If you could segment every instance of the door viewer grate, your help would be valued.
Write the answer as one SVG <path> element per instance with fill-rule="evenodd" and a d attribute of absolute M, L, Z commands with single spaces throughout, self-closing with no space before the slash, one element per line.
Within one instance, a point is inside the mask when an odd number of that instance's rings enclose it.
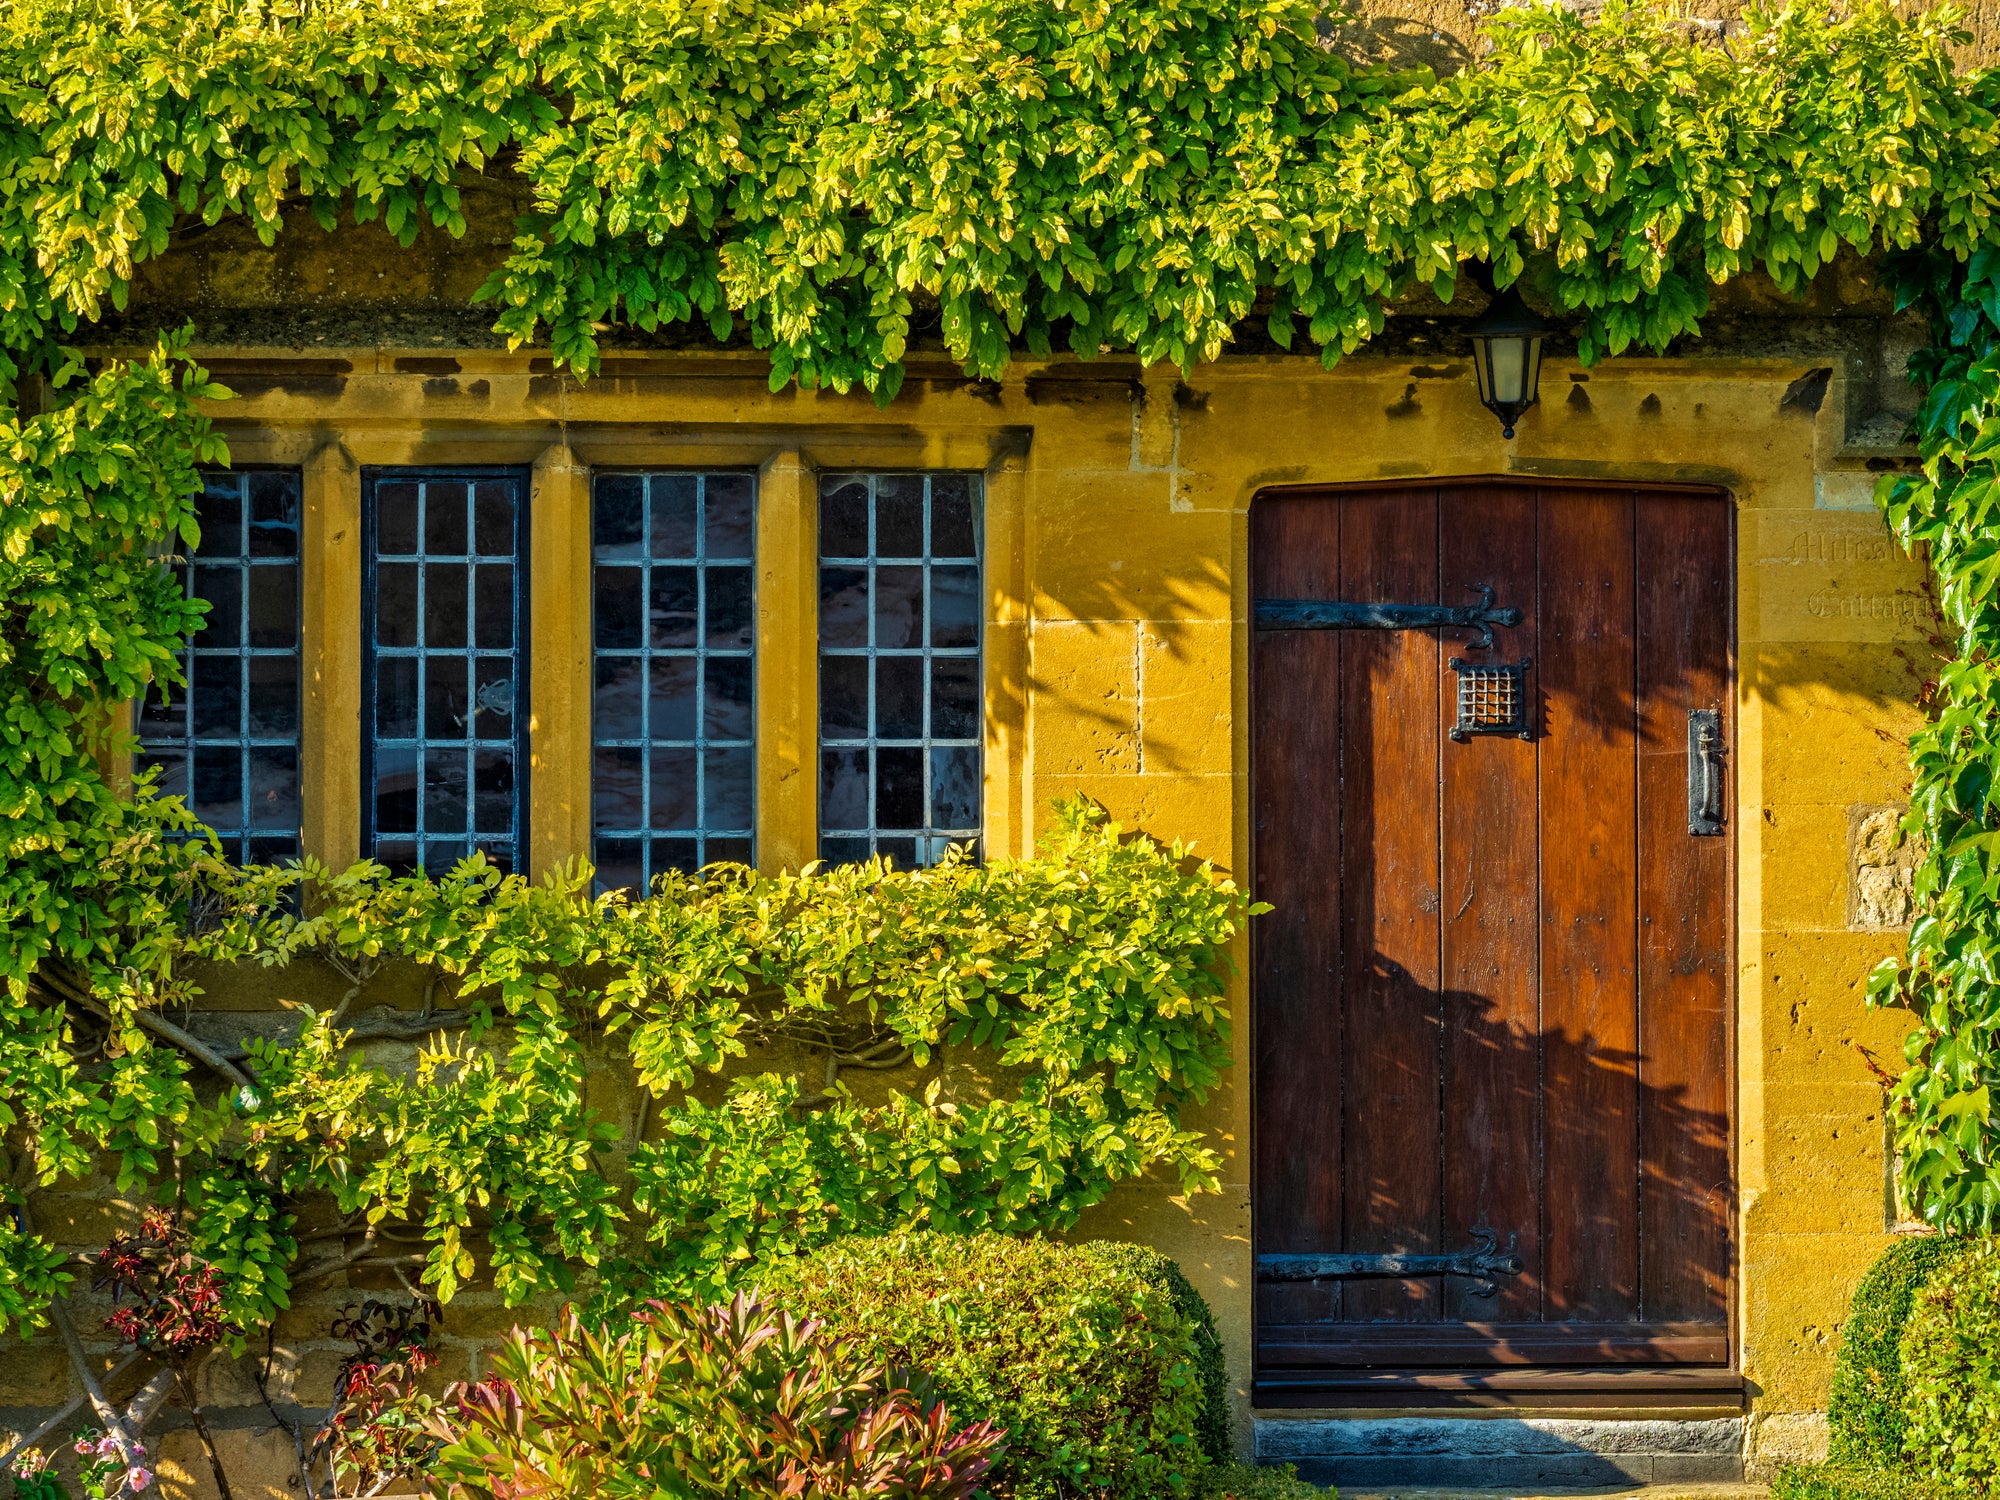
<path fill-rule="evenodd" d="M 1449 664 L 1457 675 L 1456 719 L 1448 737 L 1461 743 L 1475 734 L 1512 734 L 1524 739 L 1532 738 L 1527 722 L 1524 676 L 1531 659 L 1523 657 L 1517 663 L 1475 664 L 1453 656 Z"/>

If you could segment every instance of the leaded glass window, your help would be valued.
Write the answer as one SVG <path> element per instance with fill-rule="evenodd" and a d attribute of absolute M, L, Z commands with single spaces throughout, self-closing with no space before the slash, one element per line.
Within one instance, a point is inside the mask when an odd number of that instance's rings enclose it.
<path fill-rule="evenodd" d="M 529 482 L 523 471 L 382 469 L 363 471 L 364 612 L 363 852 L 401 873 L 421 867 L 439 876 L 475 848 L 505 870 L 520 868 L 526 824 L 526 681 L 521 646 L 527 627 L 521 541 L 525 534 Z"/>
<path fill-rule="evenodd" d="M 301 813 L 299 737 L 300 713 L 299 473 L 273 470 L 207 473 L 198 506 L 200 543 L 191 556 L 175 562 L 188 595 L 211 605 L 203 624 L 181 656 L 185 686 L 151 688 L 138 705 L 139 768 L 159 768 L 158 791 L 183 797 L 189 809 L 219 836 L 226 854 L 233 860 L 265 863 L 298 857 Z"/>
<path fill-rule="evenodd" d="M 949 472 L 823 476 L 820 482 L 820 853 L 824 859 L 846 862 L 882 853 L 903 868 L 935 864 L 950 844 L 978 841 L 981 825 L 981 486 L 977 476 Z"/>
<path fill-rule="evenodd" d="M 752 581 L 755 477 L 741 473 L 597 473 L 592 484 L 593 598 L 592 802 L 593 854 L 601 888 L 645 889 L 653 876 L 669 868 L 691 871 L 711 862 L 751 860 L 754 774 Z"/>

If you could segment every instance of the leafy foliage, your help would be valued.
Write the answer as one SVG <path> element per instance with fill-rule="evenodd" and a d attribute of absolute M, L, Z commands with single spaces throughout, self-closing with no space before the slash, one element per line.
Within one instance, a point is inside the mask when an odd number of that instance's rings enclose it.
<path fill-rule="evenodd" d="M 557 1330 L 516 1335 L 494 1358 L 495 1378 L 463 1392 L 459 1417 L 440 1413 L 432 1422 L 448 1443 L 437 1455 L 433 1479 L 451 1500 L 524 1500 L 528 1497 L 715 1497 L 719 1500 L 961 1500 L 974 1495 L 1003 1438 L 989 1421 L 958 1428 L 921 1378 L 871 1362 L 848 1342 L 740 1294 L 730 1304 L 702 1309 L 650 1303 L 617 1335 L 595 1332 L 571 1313 Z"/>
<path fill-rule="evenodd" d="M 1951 1236 L 1910 1236 L 1898 1238 L 1884 1251 L 1854 1291 L 1841 1338 L 1829 1399 L 1829 1459 L 1837 1465 L 1901 1467 L 1904 1449 L 1904 1395 L 1906 1383 L 1901 1346 L 1914 1302 L 1923 1287 L 1973 1247 L 1973 1241 Z"/>
<path fill-rule="evenodd" d="M 1020 1230 L 1066 1226 L 1119 1180 L 1164 1165 L 1193 1190 L 1213 1179 L 1215 1154 L 1178 1116 L 1213 1083 L 1226 1058 L 1225 949 L 1247 906 L 1231 885 L 1178 847 L 1125 837 L 1099 810 L 1073 805 L 1036 859 L 898 873 L 875 864 L 769 878 L 741 868 L 665 879 L 649 899 L 591 895 L 582 868 L 535 885 L 472 858 L 443 879 L 395 878 L 368 864 L 336 876 L 314 865 L 257 879 L 311 889 L 312 913 L 254 905 L 236 924 L 183 933 L 187 951 L 279 966 L 315 958 L 353 973 L 358 995 L 389 957 L 423 965 L 448 988 L 460 1037 L 433 1036 L 412 1071 L 372 1065 L 333 1015 L 306 1014 L 296 1041 L 251 1040 L 246 1064 L 256 1082 L 203 1099 L 184 1081 L 164 1126 L 207 1166 L 188 1180 L 198 1250 L 231 1270 L 235 1305 L 250 1313 L 285 1304 L 295 1249 L 286 1205 L 324 1196 L 356 1232 L 399 1223 L 429 1243 L 423 1277 L 446 1300 L 486 1256 L 486 1271 L 511 1301 L 573 1286 L 576 1267 L 596 1267 L 614 1291 L 708 1292 L 725 1282 L 732 1262 L 818 1244 L 838 1233 L 913 1225 Z M 688 1088 L 759 1041 L 787 1040 L 840 1054 L 854 1036 L 921 1069 L 944 1047 L 987 1049 L 1017 1082 L 996 1097 L 955 1102 L 940 1089 L 866 1106 L 840 1085 L 813 1102 L 776 1074 L 736 1078 L 713 1106 Z M 591 1107 L 585 1075 L 609 1051 L 658 1099 L 659 1138 L 627 1147 L 628 1201 L 605 1172 L 616 1133 Z M 104 1145 L 91 1116 L 22 1110 L 42 1171 Z M 88 1064 L 66 1048 L 60 1060 L 79 1077 Z"/>
<path fill-rule="evenodd" d="M 845 1239 L 807 1256 L 771 1263 L 753 1273 L 763 1293 L 852 1337 L 871 1358 L 925 1369 L 955 1412 L 990 1420 L 1008 1433 L 1008 1451 L 996 1465 L 986 1487 L 1001 1500 L 1048 1500 L 1080 1494 L 1135 1500 L 1187 1493 L 1189 1484 L 1228 1453 L 1226 1377 L 1209 1310 L 1168 1257 L 1144 1247 L 1104 1242 L 1068 1245 L 1036 1238 L 920 1234 Z"/>
<path fill-rule="evenodd" d="M 219 1269 L 193 1254 L 187 1233 L 170 1213 L 157 1209 L 146 1213 L 138 1232 L 116 1234 L 99 1255 L 96 1288 L 110 1290 L 113 1309 L 106 1325 L 127 1345 L 156 1353 L 179 1369 L 229 1335 L 242 1332 L 227 1321 Z"/>
<path fill-rule="evenodd" d="M 1927 852 L 1914 883 L 1921 909 L 1903 959 L 1885 960 L 1870 978 L 1870 1000 L 1911 1008 L 1918 1024 L 1906 1042 L 1907 1069 L 1893 1090 L 1903 1193 L 1934 1225 L 1967 1231 L 2000 1228 L 1999 1134 L 1992 1110 L 2000 1000 L 1994 981 L 2000 945 L 2000 867 L 1995 858 L 2000 812 L 1994 775 L 2000 768 L 2000 576 L 1994 561 L 2000 554 L 2000 250 L 1988 246 L 1964 261 L 1933 248 L 1892 263 L 1899 300 L 1929 314 L 1932 343 L 1912 363 L 1912 375 L 1928 388 L 1915 426 L 1923 457 L 1920 472 L 1880 482 L 1879 491 L 1890 526 L 1906 548 L 1924 550 L 1934 577 L 1938 605 L 1957 650 L 1928 690 L 1929 722 L 1911 739 L 1912 801 L 1905 827 L 1924 838 Z"/>
<path fill-rule="evenodd" d="M 1337 1500 L 1334 1490 L 1321 1488 L 1298 1478 L 1294 1466 L 1259 1467 L 1243 1464 L 1229 1463 L 1216 1465 L 1202 1474 L 1190 1492 L 1194 1500 Z"/>
<path fill-rule="evenodd" d="M 309 1494 L 323 1493 L 312 1484 L 313 1470 L 325 1471 L 327 1496 L 337 1495 L 343 1483 L 353 1494 L 376 1495 L 392 1480 L 414 1478 L 428 1469 L 440 1443 L 428 1425 L 439 1404 L 418 1384 L 423 1373 L 436 1365 L 438 1358 L 430 1344 L 433 1325 L 441 1310 L 432 1299 L 421 1297 L 389 1304 L 373 1298 L 344 1310 L 331 1327 L 332 1336 L 351 1340 L 355 1346 L 336 1371 L 332 1404 L 304 1464 Z"/>
<path fill-rule="evenodd" d="M 1987 1493 L 2000 1475 L 2000 1252 L 1990 1243 L 1943 1264 L 1916 1294 L 1902 1341 L 1904 1448 L 1910 1466 L 1947 1491 Z"/>
<path fill-rule="evenodd" d="M 1723 49 L 1653 9 L 1509 11 L 1483 64 L 1447 80 L 1354 67 L 1319 42 L 1307 0 L 821 0 L 795 6 L 650 0 L 359 0 L 248 6 L 225 0 L 22 0 L 0 15 L 0 1100 L 13 1204 L 110 1156 L 122 1187 L 182 1182 L 197 1254 L 225 1271 L 229 1320 L 253 1328 L 287 1304 L 299 1256 L 297 1207 L 327 1196 L 368 1250 L 371 1230 L 419 1233 L 429 1287 L 445 1298 L 481 1264 L 514 1302 L 594 1270 L 609 1286 L 691 1293 L 720 1285 L 731 1262 L 787 1255 L 849 1230 L 1062 1228 L 1119 1179 L 1162 1166 L 1191 1188 L 1212 1180 L 1213 1156 L 1180 1122 L 1225 1058 L 1217 963 L 1247 908 L 1226 881 L 1078 815 L 1041 862 L 899 877 L 874 868 L 773 881 L 729 872 L 636 902 L 590 900 L 581 871 L 535 887 L 474 862 L 430 884 L 356 870 L 234 870 L 176 802 L 120 789 L 102 768 L 130 754 L 104 708 L 164 679 L 201 614 L 154 564 L 194 540 L 195 469 L 228 457 L 200 405 L 223 397 L 170 338 L 148 358 L 86 366 L 63 342 L 127 298 L 133 272 L 185 230 L 239 216 L 267 243 L 294 221 L 379 220 L 407 245 L 426 224 L 463 233 L 462 186 L 481 172 L 519 186 L 529 209 L 483 292 L 501 330 L 587 372 L 604 329 L 699 331 L 769 351 L 772 380 L 894 396 L 916 343 L 993 377 L 1020 351 L 1121 349 L 1186 364 L 1221 353 L 1248 323 L 1335 360 L 1381 327 L 1390 301 L 1417 286 L 1450 296 L 1462 261 L 1481 258 L 1574 318 L 1586 360 L 1698 332 L 1709 285 L 1755 267 L 1797 289 L 1841 249 L 1901 250 L 1905 295 L 1934 314 L 1924 476 L 1890 501 L 1901 534 L 1931 547 L 1964 648 L 1919 755 L 1918 812 L 1934 851 L 1910 965 L 1877 984 L 1923 1017 L 1905 1084 L 1907 1182 L 1937 1223 L 1991 1220 L 1987 1070 L 1993 1025 L 1989 674 L 1994 276 L 1995 81 L 1953 76 L 1949 14 L 1783 12 Z M 305 955 L 349 970 L 358 996 L 382 967 L 414 963 L 444 985 L 458 1017 L 410 1073 L 371 1066 L 343 1009 L 235 1058 L 208 1050 L 168 1019 L 198 997 L 196 961 L 287 963 Z M 981 1046 L 1017 1086 L 987 1101 L 935 1092 L 875 1105 L 773 1076 L 702 1093 L 699 1079 L 771 1037 L 863 1061 Z M 629 1198 L 585 1084 L 600 1059 L 631 1067 L 656 1104 L 654 1137 L 629 1151 Z M 0 1319 L 31 1325 L 61 1281 L 48 1251 L 19 1221 L 0 1231 Z"/>
<path fill-rule="evenodd" d="M 1912 1466 L 1907 1448 L 1911 1374 L 1905 1356 L 1905 1341 L 1915 1307 L 1929 1284 L 1953 1275 L 1957 1264 L 1980 1247 L 1977 1240 L 1947 1235 L 1899 1236 L 1880 1256 L 1855 1289 L 1842 1331 L 1829 1400 L 1829 1459 L 1825 1464 L 1787 1466 L 1772 1481 L 1773 1500 L 1928 1500 L 1943 1492 Z"/>
<path fill-rule="evenodd" d="M 1831 1463 L 1784 1466 L 1771 1481 L 1771 1500 L 1940 1500 L 1942 1492 L 1921 1478 L 1902 1469 Z"/>

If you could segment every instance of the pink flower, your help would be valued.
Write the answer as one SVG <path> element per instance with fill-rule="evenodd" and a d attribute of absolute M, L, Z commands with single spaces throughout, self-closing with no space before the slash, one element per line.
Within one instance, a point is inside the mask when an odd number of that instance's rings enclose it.
<path fill-rule="evenodd" d="M 98 1440 L 95 1446 L 95 1453 L 100 1456 L 108 1456 L 118 1453 L 119 1444 L 115 1436 L 107 1435 Z"/>
<path fill-rule="evenodd" d="M 143 1455 L 146 1451 L 143 1444 L 135 1441 L 130 1446 L 130 1452 L 135 1455 Z"/>
<path fill-rule="evenodd" d="M 74 1452 L 83 1455 L 92 1454 L 95 1450 L 94 1444 L 87 1438 L 79 1438 L 73 1445 Z"/>
<path fill-rule="evenodd" d="M 151 1482 L 153 1477 L 152 1473 L 142 1466 L 135 1465 L 128 1469 L 126 1477 L 130 1489 L 135 1493 L 146 1489 Z"/>

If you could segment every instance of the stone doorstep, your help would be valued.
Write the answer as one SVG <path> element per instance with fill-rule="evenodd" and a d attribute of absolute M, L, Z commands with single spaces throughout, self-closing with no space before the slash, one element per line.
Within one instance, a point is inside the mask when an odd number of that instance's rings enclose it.
<path fill-rule="evenodd" d="M 1292 1463 L 1305 1480 L 1338 1486 L 1343 1493 L 1464 1492 L 1500 1495 L 1662 1493 L 1660 1485 L 1682 1488 L 1742 1484 L 1745 1421 L 1740 1415 L 1681 1418 L 1636 1415 L 1624 1418 L 1512 1415 L 1501 1417 L 1259 1417 L 1255 1424 L 1255 1452 L 1260 1463 Z"/>

